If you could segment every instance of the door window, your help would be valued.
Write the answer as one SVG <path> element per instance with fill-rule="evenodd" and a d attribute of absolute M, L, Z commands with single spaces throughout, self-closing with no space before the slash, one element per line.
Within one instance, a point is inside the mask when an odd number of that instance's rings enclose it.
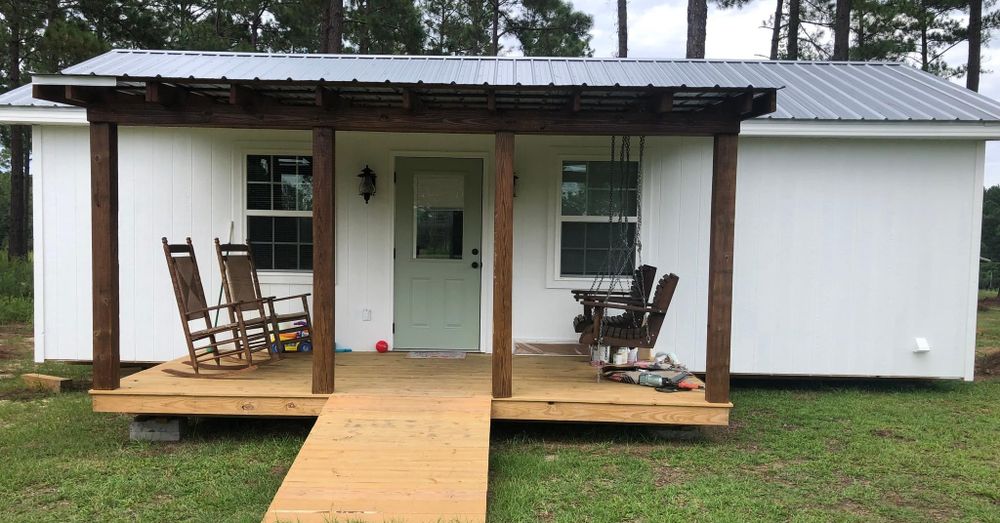
<path fill-rule="evenodd" d="M 414 197 L 414 259 L 462 259 L 463 251 L 464 211 L 465 203 L 464 176 L 439 174 L 415 174 L 413 183 Z"/>

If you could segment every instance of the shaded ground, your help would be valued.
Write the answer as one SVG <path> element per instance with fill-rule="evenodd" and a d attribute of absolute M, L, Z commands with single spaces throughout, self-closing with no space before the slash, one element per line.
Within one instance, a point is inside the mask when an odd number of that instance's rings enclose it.
<path fill-rule="evenodd" d="M 788 520 L 801 521 L 1000 521 L 1000 379 L 974 383 L 882 381 L 735 381 L 732 427 L 713 430 L 656 429 L 634 426 L 494 423 L 492 436 L 490 522 L 628 522 Z M 127 441 L 128 417 L 93 413 L 83 388 L 89 381 L 89 366 L 31 362 L 30 328 L 0 326 L 0 513 L 5 521 L 259 521 L 310 428 L 311 421 L 207 419 L 193 421 L 188 438 L 177 444 L 146 444 Z M 74 378 L 78 390 L 58 395 L 26 391 L 18 374 L 34 371 Z M 1000 311 L 981 312 L 979 342 L 981 354 L 991 355 L 1000 345 Z"/>

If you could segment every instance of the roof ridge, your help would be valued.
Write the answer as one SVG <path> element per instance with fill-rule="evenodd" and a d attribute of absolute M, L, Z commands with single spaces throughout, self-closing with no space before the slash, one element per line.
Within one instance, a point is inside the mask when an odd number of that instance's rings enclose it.
<path fill-rule="evenodd" d="M 371 54 L 295 53 L 251 51 L 215 51 L 156 49 L 137 49 L 115 48 L 108 52 L 118 54 L 148 54 L 200 56 L 284 58 L 302 57 L 336 59 L 391 59 L 402 60 L 423 59 L 427 60 L 528 61 L 566 61 L 626 63 L 737 63 L 807 65 L 818 64 L 840 66 L 905 66 L 905 63 L 890 61 L 834 61 L 812 60 L 777 60 L 749 58 L 716 58 L 700 59 L 657 57 L 572 57 L 550 56 L 502 56 L 456 55 Z"/>

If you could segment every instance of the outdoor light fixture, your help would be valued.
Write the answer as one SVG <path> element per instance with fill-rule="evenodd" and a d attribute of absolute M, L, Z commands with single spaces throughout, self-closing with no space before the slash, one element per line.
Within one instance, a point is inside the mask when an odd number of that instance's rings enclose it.
<path fill-rule="evenodd" d="M 367 164 L 358 176 L 361 180 L 359 187 L 359 194 L 364 198 L 366 205 L 372 197 L 376 192 L 376 174 Z"/>

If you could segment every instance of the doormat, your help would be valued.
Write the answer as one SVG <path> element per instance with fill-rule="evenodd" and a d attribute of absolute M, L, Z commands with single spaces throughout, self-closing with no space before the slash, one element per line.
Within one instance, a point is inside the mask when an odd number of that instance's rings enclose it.
<path fill-rule="evenodd" d="M 412 359 L 465 359 L 467 353 L 459 351 L 414 351 L 412 352 L 408 352 L 406 357 Z"/>

